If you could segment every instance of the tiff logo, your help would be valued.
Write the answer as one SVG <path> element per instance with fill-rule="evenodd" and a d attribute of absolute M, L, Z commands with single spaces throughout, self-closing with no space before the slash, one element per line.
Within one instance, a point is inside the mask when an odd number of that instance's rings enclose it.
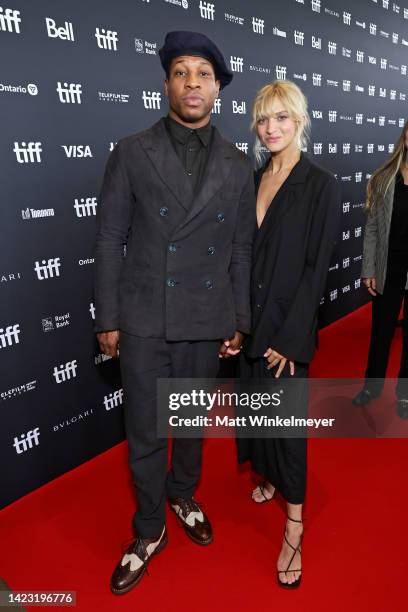
<path fill-rule="evenodd" d="M 343 11 L 343 23 L 350 26 L 351 24 L 351 14 L 352 13 Z"/>
<path fill-rule="evenodd" d="M 42 142 L 21 142 L 20 146 L 18 142 L 14 142 L 14 146 L 13 151 L 15 152 L 17 161 L 19 163 L 41 163 L 41 154 L 42 150 L 41 146 Z"/>
<path fill-rule="evenodd" d="M 264 20 L 259 18 L 253 17 L 252 20 L 252 25 L 254 33 L 255 33 L 263 35 L 264 33 Z"/>
<path fill-rule="evenodd" d="M 343 213 L 349 213 L 350 211 L 350 202 L 344 202 L 343 205 Z"/>
<path fill-rule="evenodd" d="M 359 50 L 356 51 L 356 56 L 357 62 L 362 63 L 364 62 L 364 55 L 365 55 L 363 51 Z"/>
<path fill-rule="evenodd" d="M 97 44 L 99 48 L 107 50 L 112 50 L 117 51 L 118 35 L 117 31 L 106 30 L 103 28 L 96 28 L 95 36 L 97 40 Z"/>
<path fill-rule="evenodd" d="M 61 82 L 57 82 L 57 86 L 56 91 L 58 92 L 60 103 L 76 103 L 81 104 L 81 99 L 82 89 L 81 84 L 75 83 L 69 83 L 65 82 L 62 84 Z"/>
<path fill-rule="evenodd" d="M 382 87 L 380 87 L 379 92 L 379 96 L 382 97 L 386 97 L 387 93 L 387 89 Z"/>
<path fill-rule="evenodd" d="M 313 146 L 314 153 L 315 155 L 322 154 L 323 143 L 314 143 L 314 148 Z"/>
<path fill-rule="evenodd" d="M 347 258 L 343 258 L 342 264 L 343 268 L 344 269 L 350 266 L 350 257 L 345 257 Z"/>
<path fill-rule="evenodd" d="M 375 92 L 376 88 L 375 85 L 369 85 L 369 89 L 368 87 L 369 92 L 369 96 L 375 96 Z"/>
<path fill-rule="evenodd" d="M 371 35 L 376 35 L 377 33 L 377 25 L 373 23 L 370 23 L 369 26 L 369 31 Z"/>
<path fill-rule="evenodd" d="M 343 143 L 343 154 L 350 154 L 350 149 L 351 143 Z"/>
<path fill-rule="evenodd" d="M 4 9 L 0 6 L 0 31 L 4 31 L 20 33 L 20 26 L 21 20 L 20 15 L 20 11 L 8 8 Z"/>
<path fill-rule="evenodd" d="M 215 5 L 211 3 L 200 0 L 199 8 L 200 10 L 200 14 L 201 18 L 210 20 L 214 20 L 215 12 Z"/>
<path fill-rule="evenodd" d="M 321 12 L 321 0 L 312 0 L 311 3 L 312 7 L 312 11 L 319 13 Z"/>
<path fill-rule="evenodd" d="M 362 172 L 356 172 L 355 175 L 355 182 L 357 183 L 362 181 Z"/>
<path fill-rule="evenodd" d="M 329 122 L 336 122 L 337 120 L 337 111 L 331 110 L 330 109 L 328 114 L 329 116 Z"/>
<path fill-rule="evenodd" d="M 312 81 L 314 86 L 321 86 L 322 76 L 322 75 L 317 73 L 313 73 L 312 77 Z"/>
<path fill-rule="evenodd" d="M 161 93 L 156 91 L 150 92 L 152 91 L 147 91 L 143 90 L 142 96 L 144 107 L 149 110 L 153 110 L 160 109 L 161 99 Z"/>
<path fill-rule="evenodd" d="M 276 65 L 276 77 L 278 80 L 282 80 L 286 79 L 287 69 L 287 67 L 285 66 L 280 66 Z"/>
<path fill-rule="evenodd" d="M 296 45 L 300 45 L 303 46 L 304 44 L 304 32 L 303 32 L 296 30 L 294 32 L 294 41 Z"/>
<path fill-rule="evenodd" d="M 330 292 L 330 301 L 333 301 L 337 299 L 338 295 L 338 290 L 336 289 L 331 291 Z"/>
<path fill-rule="evenodd" d="M 33 430 L 28 431 L 25 435 L 24 433 L 20 435 L 20 438 L 14 436 L 14 441 L 13 446 L 16 450 L 16 454 L 21 454 L 26 451 L 33 448 L 33 446 L 38 446 L 39 442 L 40 430 L 38 426 Z"/>
<path fill-rule="evenodd" d="M 47 259 L 48 261 L 42 259 L 41 266 L 39 261 L 36 261 L 35 264 L 34 269 L 37 274 L 38 280 L 42 280 L 60 276 L 60 265 L 61 267 L 60 257 Z"/>
<path fill-rule="evenodd" d="M 401 69 L 401 75 L 405 75 L 406 77 L 407 73 L 407 65 L 401 64 L 400 71 Z"/>
<path fill-rule="evenodd" d="M 77 198 L 74 201 L 74 208 L 76 212 L 77 217 L 82 218 L 82 217 L 96 215 L 97 200 L 96 197 L 89 198 L 83 199 L 82 197 L 79 201 Z"/>
<path fill-rule="evenodd" d="M 380 65 L 381 69 L 386 70 L 387 68 L 387 59 L 383 58 L 380 58 Z"/>
<path fill-rule="evenodd" d="M 94 321 L 95 319 L 95 308 L 93 303 L 91 301 L 89 311 L 91 315 L 91 317 Z"/>
<path fill-rule="evenodd" d="M 373 154 L 374 152 L 374 144 L 372 143 L 368 143 L 367 146 L 367 153 L 369 154 Z"/>
<path fill-rule="evenodd" d="M 0 328 L 0 348 L 6 348 L 14 344 L 18 344 L 19 342 L 20 327 L 19 324 L 13 324 L 15 325 L 8 326 L 4 329 L 5 328 Z"/>
<path fill-rule="evenodd" d="M 77 362 L 78 361 L 74 360 L 60 365 L 59 367 L 55 366 L 53 372 L 53 376 L 55 379 L 55 383 L 59 384 L 66 381 L 76 377 L 77 373 Z"/>
<path fill-rule="evenodd" d="M 359 278 L 354 281 L 354 285 L 355 289 L 359 289 L 361 286 L 361 279 Z"/>
<path fill-rule="evenodd" d="M 248 143 L 246 142 L 236 142 L 235 145 L 238 149 L 242 151 L 243 153 L 248 154 Z"/>
<path fill-rule="evenodd" d="M 337 43 L 333 42 L 334 41 L 329 41 L 328 44 L 328 53 L 334 55 L 336 55 L 337 51 Z"/>
<path fill-rule="evenodd" d="M 384 9 L 388 9 L 389 7 L 389 0 L 382 0 L 382 5 Z"/>
<path fill-rule="evenodd" d="M 355 232 L 354 233 L 356 238 L 361 236 L 362 234 L 362 227 L 360 226 L 355 228 Z"/>
<path fill-rule="evenodd" d="M 221 112 L 221 100 L 220 98 L 216 98 L 211 112 L 214 114 L 220 114 Z"/>
<path fill-rule="evenodd" d="M 243 58 L 241 57 L 234 56 L 230 56 L 230 62 L 231 70 L 234 72 L 243 72 Z"/>
<path fill-rule="evenodd" d="M 56 22 L 51 18 L 45 17 L 46 24 L 48 37 L 53 38 L 59 38 L 63 40 L 74 41 L 75 39 L 74 37 L 73 26 L 71 22 L 66 21 L 64 25 L 60 27 L 56 28 Z"/>
<path fill-rule="evenodd" d="M 343 80 L 343 91 L 348 92 L 352 91 L 351 90 L 351 81 L 349 80 Z"/>
<path fill-rule="evenodd" d="M 355 117 L 357 126 L 358 125 L 362 125 L 363 121 L 363 114 L 361 113 L 357 113 Z"/>
<path fill-rule="evenodd" d="M 115 391 L 105 396 L 103 402 L 105 406 L 105 409 L 108 411 L 122 404 L 123 402 L 123 388 L 122 388 Z"/>
<path fill-rule="evenodd" d="M 391 100 L 395 100 L 396 98 L 396 90 L 390 90 L 390 98 Z"/>

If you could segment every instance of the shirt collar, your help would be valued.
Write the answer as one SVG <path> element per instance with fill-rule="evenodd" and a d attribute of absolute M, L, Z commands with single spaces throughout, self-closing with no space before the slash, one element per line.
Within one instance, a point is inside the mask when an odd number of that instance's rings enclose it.
<path fill-rule="evenodd" d="M 170 134 L 170 136 L 182 144 L 185 145 L 192 134 L 195 134 L 200 140 L 203 145 L 207 147 L 210 143 L 212 134 L 212 128 L 210 120 L 204 127 L 196 129 L 190 129 L 168 116 L 165 119 L 166 127 Z"/>

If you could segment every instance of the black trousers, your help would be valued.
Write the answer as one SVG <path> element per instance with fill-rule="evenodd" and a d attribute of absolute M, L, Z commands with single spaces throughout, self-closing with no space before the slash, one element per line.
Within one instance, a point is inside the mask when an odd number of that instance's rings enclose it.
<path fill-rule="evenodd" d="M 138 505 L 132 524 L 137 534 L 146 538 L 153 538 L 160 535 L 165 521 L 165 507 L 166 497 L 192 497 L 201 473 L 202 439 L 173 439 L 171 470 L 167 470 L 167 439 L 157 439 L 157 427 L 156 384 L 157 378 L 173 377 L 178 378 L 216 378 L 219 366 L 218 350 L 220 345 L 219 341 L 169 342 L 163 339 L 143 338 L 120 332 L 120 360 L 122 380 L 124 391 L 124 413 L 126 434 L 129 447 L 129 463 L 133 477 Z"/>
<path fill-rule="evenodd" d="M 408 399 L 408 304 L 407 299 L 408 293 L 405 289 L 408 266 L 408 252 L 390 251 L 388 257 L 387 274 L 383 294 L 378 294 L 372 298 L 372 321 L 370 345 L 365 376 L 366 380 L 365 387 L 374 395 L 380 395 L 384 385 L 390 350 L 400 310 L 404 299 L 404 310 L 402 331 L 403 341 L 403 346 L 396 390 L 397 397 Z"/>

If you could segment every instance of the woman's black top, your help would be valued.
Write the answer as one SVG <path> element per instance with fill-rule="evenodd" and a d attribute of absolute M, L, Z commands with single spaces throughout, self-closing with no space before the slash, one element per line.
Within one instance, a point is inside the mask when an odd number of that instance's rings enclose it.
<path fill-rule="evenodd" d="M 401 173 L 399 172 L 396 178 L 393 204 L 393 208 L 389 239 L 389 249 L 393 251 L 408 251 L 408 185 L 405 185 Z"/>

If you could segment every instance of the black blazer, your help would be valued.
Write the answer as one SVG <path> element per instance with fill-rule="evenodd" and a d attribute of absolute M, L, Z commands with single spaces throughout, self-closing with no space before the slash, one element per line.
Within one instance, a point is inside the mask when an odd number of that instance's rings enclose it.
<path fill-rule="evenodd" d="M 314 163 L 304 153 L 274 198 L 256 235 L 254 243 L 251 287 L 252 303 L 252 332 L 245 344 L 245 353 L 250 357 L 261 357 L 269 346 L 291 360 L 306 363 L 311 361 L 316 346 L 317 334 L 317 317 L 319 305 L 323 293 L 336 234 L 338 230 L 341 198 L 339 186 L 334 176 Z M 255 187 L 257 193 L 262 175 L 268 164 L 269 158 L 262 168 L 255 173 Z"/>
<path fill-rule="evenodd" d="M 108 159 L 97 214 L 97 234 L 95 256 L 95 287 L 96 331 L 121 330 L 143 337 L 158 337 L 173 341 L 217 339 L 231 336 L 238 329 L 248 334 L 250 327 L 250 312 L 249 293 L 251 250 L 255 221 L 253 170 L 249 158 L 227 141 L 214 129 L 209 157 L 199 194 L 194 198 L 189 179 L 172 145 L 162 118 L 150 129 L 120 140 Z"/>

